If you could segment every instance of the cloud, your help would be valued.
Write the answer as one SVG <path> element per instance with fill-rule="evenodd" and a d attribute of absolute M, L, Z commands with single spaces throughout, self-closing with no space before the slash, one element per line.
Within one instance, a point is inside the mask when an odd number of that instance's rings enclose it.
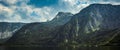
<path fill-rule="evenodd" d="M 51 12 L 52 12 L 50 7 L 46 7 L 38 8 L 26 5 L 25 7 L 25 5 L 21 7 L 17 7 L 16 10 L 17 8 L 16 13 L 19 12 L 18 14 L 22 17 L 23 20 L 24 18 L 24 21 L 31 22 L 44 22 L 48 19 L 50 19 L 52 15 Z"/>
<path fill-rule="evenodd" d="M 108 3 L 117 5 L 120 4 L 120 1 L 118 0 L 43 0 L 45 1 L 37 0 L 38 1 L 34 0 L 11 0 L 13 1 L 9 0 L 0 0 L 0 22 L 23 22 L 27 23 L 32 22 L 44 22 L 48 20 L 52 20 L 55 16 L 57 13 L 62 11 L 63 12 L 70 12 L 74 14 L 78 13 L 81 10 L 86 7 L 90 5 L 90 4 L 97 3 L 105 4 Z"/>
<path fill-rule="evenodd" d="M 107 4 L 120 5 L 120 0 L 62 0 L 59 2 L 63 5 L 59 7 L 62 7 L 64 4 L 64 8 L 62 9 L 67 9 L 64 11 L 72 12 L 74 14 L 80 12 L 80 10 L 81 10 L 86 7 L 90 5 L 90 4 L 97 3 L 103 4 Z"/>
<path fill-rule="evenodd" d="M 3 20 L 4 21 L 9 19 L 10 17 L 8 16 L 11 16 L 13 12 L 13 10 L 8 8 L 9 7 L 4 7 L 4 6 L 0 4 L 0 20 Z"/>
<path fill-rule="evenodd" d="M 3 2 L 5 2 L 9 4 L 16 4 L 17 0 L 13 0 L 11 1 L 7 0 L 3 0 Z"/>
<path fill-rule="evenodd" d="M 44 22 L 48 20 L 49 18 L 50 20 L 52 15 L 51 12 L 52 12 L 50 7 L 45 7 L 39 8 L 29 5 L 27 5 L 27 2 L 22 3 L 24 2 L 21 0 L 20 1 L 21 3 L 21 1 L 23 2 L 18 5 L 17 4 L 18 1 L 13 2 L 9 2 L 9 4 L 12 4 L 8 7 L 1 4 L 0 5 L 0 22 L 28 22 L 26 23 L 33 22 Z M 7 2 L 8 0 L 5 1 Z M 17 5 L 14 5 L 15 4 Z"/>
<path fill-rule="evenodd" d="M 85 1 L 87 0 L 81 0 L 83 1 L 79 0 L 61 0 L 60 4 L 61 2 L 62 4 L 61 8 L 64 4 L 64 10 L 65 8 L 67 12 L 70 12 L 74 14 L 80 12 L 80 10 L 88 6 L 89 4 Z"/>

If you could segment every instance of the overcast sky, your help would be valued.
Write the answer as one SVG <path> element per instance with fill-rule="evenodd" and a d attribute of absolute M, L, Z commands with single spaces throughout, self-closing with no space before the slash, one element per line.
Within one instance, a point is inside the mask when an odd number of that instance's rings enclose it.
<path fill-rule="evenodd" d="M 97 3 L 106 4 L 110 3 L 111 4 L 118 5 L 120 4 L 120 0 L 0 0 L 0 22 L 26 22 L 24 23 L 28 22 L 26 23 L 33 22 L 46 22 L 44 21 L 53 19 L 58 12 L 70 12 L 74 14 L 80 12 L 81 9 L 86 8 L 84 7 L 91 5 L 89 4 Z"/>

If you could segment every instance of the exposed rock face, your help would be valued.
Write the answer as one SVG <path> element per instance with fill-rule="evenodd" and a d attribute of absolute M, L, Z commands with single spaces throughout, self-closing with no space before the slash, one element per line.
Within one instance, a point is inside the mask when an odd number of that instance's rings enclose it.
<path fill-rule="evenodd" d="M 112 40 L 116 34 L 119 34 L 120 30 L 120 5 L 103 4 L 91 4 L 91 5 L 85 8 L 78 13 L 72 16 L 72 13 L 70 16 L 70 13 L 67 13 L 68 15 L 60 13 L 61 15 L 56 16 L 52 21 L 45 23 L 35 23 L 29 24 L 25 26 L 18 31 L 16 33 L 8 42 L 12 44 L 38 44 L 44 46 L 45 44 L 48 45 L 57 45 L 59 46 L 68 44 L 83 45 L 104 45 L 108 43 L 108 42 Z M 64 16 L 69 16 L 65 18 Z M 59 17 L 60 16 L 62 17 Z M 66 21 L 68 22 L 65 22 Z M 54 23 L 56 24 L 53 24 Z"/>
<path fill-rule="evenodd" d="M 120 6 L 118 5 L 112 5 L 108 4 L 104 5 L 105 4 L 101 5 L 103 4 L 93 4 L 84 9 L 79 13 L 73 16 L 73 17 L 68 23 L 63 26 L 64 27 L 60 29 L 62 30 L 58 32 L 60 32 L 58 36 L 58 39 L 62 39 L 60 41 L 70 43 L 72 43 L 84 45 L 103 45 L 107 43 L 107 42 L 111 40 L 111 37 L 115 36 L 114 35 L 119 33 L 120 25 L 119 27 L 120 23 L 120 15 L 119 17 L 120 11 Z M 62 35 L 62 38 L 61 37 Z"/>
<path fill-rule="evenodd" d="M 53 25 L 63 25 L 68 22 L 68 21 L 72 18 L 70 17 L 74 15 L 68 12 L 59 12 L 53 20 L 49 22 Z"/>

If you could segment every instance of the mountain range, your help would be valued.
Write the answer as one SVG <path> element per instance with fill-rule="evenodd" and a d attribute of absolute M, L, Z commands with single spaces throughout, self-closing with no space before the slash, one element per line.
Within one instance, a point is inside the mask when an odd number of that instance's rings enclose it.
<path fill-rule="evenodd" d="M 78 13 L 76 14 L 72 14 L 68 12 L 59 12 L 53 20 L 46 22 L 34 23 L 30 23 L 25 25 L 13 34 L 13 35 L 6 43 L 6 44 L 15 45 L 32 45 L 49 46 L 74 46 L 72 45 L 79 46 L 93 46 L 110 45 L 119 45 L 120 41 L 119 37 L 120 33 L 120 5 L 103 4 L 92 4 L 87 7 L 83 9 Z M 118 42 L 116 43 L 112 43 L 116 41 Z M 118 40 L 113 40 L 116 39 Z"/>

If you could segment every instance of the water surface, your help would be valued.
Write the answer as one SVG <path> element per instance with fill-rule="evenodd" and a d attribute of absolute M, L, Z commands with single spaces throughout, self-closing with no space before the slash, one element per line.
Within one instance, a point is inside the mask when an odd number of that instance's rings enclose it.
<path fill-rule="evenodd" d="M 14 46 L 9 47 L 11 46 L 0 46 L 0 50 L 118 50 L 120 47 L 116 46 L 118 47 L 75 47 L 77 48 L 69 47 L 28 47 L 20 46 L 22 47 Z"/>

